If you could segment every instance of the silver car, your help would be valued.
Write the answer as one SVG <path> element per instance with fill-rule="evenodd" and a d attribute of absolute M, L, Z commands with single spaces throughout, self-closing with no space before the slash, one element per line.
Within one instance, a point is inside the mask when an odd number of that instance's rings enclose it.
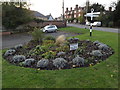
<path fill-rule="evenodd" d="M 48 25 L 43 28 L 43 32 L 47 32 L 45 33 L 50 32 L 56 32 L 58 28 L 57 27 L 56 25 Z"/>

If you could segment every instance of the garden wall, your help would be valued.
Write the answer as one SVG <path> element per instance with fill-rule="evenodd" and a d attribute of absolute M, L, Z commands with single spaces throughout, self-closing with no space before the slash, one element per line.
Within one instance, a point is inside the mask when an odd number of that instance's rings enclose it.
<path fill-rule="evenodd" d="M 44 26 L 52 24 L 52 25 L 56 25 L 58 27 L 66 27 L 66 21 L 46 21 L 38 23 L 35 22 L 31 22 L 27 24 L 33 27 L 44 27 Z"/>

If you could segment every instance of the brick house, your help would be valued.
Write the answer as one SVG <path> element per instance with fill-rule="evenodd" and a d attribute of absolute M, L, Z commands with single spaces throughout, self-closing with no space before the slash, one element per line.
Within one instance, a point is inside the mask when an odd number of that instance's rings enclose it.
<path fill-rule="evenodd" d="M 78 7 L 78 6 L 77 4 L 73 10 L 71 6 L 70 10 L 69 11 L 67 7 L 65 13 L 65 19 L 68 21 L 77 23 L 78 22 L 79 22 L 77 18 L 81 16 L 83 16 L 84 12 L 84 9 L 86 8 L 82 7 Z"/>

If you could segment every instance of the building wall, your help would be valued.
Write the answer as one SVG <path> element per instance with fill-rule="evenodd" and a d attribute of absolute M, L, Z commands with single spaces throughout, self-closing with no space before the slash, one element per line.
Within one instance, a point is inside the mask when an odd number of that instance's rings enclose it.
<path fill-rule="evenodd" d="M 65 15 L 65 19 L 77 18 L 83 15 L 84 11 L 84 8 L 82 7 L 78 7 L 78 6 L 77 4 L 73 10 L 71 6 L 70 10 L 67 9 L 69 8 L 66 8 Z"/>

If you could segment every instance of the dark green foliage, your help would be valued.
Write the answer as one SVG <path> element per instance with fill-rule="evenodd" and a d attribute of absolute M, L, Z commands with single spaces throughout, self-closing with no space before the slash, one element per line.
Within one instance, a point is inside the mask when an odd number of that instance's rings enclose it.
<path fill-rule="evenodd" d="M 44 37 L 43 32 L 40 30 L 36 28 L 34 28 L 34 30 L 31 34 L 34 40 L 41 42 L 42 42 L 42 41 Z"/>
<path fill-rule="evenodd" d="M 120 0 L 117 4 L 116 9 L 114 12 L 114 15 L 113 20 L 115 24 L 115 26 L 120 27 Z"/>
<path fill-rule="evenodd" d="M 55 37 L 51 36 L 47 36 L 43 39 L 46 40 L 51 40 L 55 41 Z"/>
<path fill-rule="evenodd" d="M 91 8 L 93 8 L 95 12 L 99 12 L 103 11 L 101 12 L 105 11 L 105 7 L 102 5 L 98 3 L 96 3 L 92 4 L 88 9 L 88 12 L 91 12 Z"/>
<path fill-rule="evenodd" d="M 7 28 L 8 29 L 14 29 L 18 26 L 26 23 L 32 20 L 31 16 L 29 15 L 31 14 L 30 10 L 28 10 L 24 8 L 18 7 L 17 4 L 14 4 L 5 2 L 3 3 L 2 4 L 2 19 L 3 21 L 2 22 L 3 26 Z"/>

